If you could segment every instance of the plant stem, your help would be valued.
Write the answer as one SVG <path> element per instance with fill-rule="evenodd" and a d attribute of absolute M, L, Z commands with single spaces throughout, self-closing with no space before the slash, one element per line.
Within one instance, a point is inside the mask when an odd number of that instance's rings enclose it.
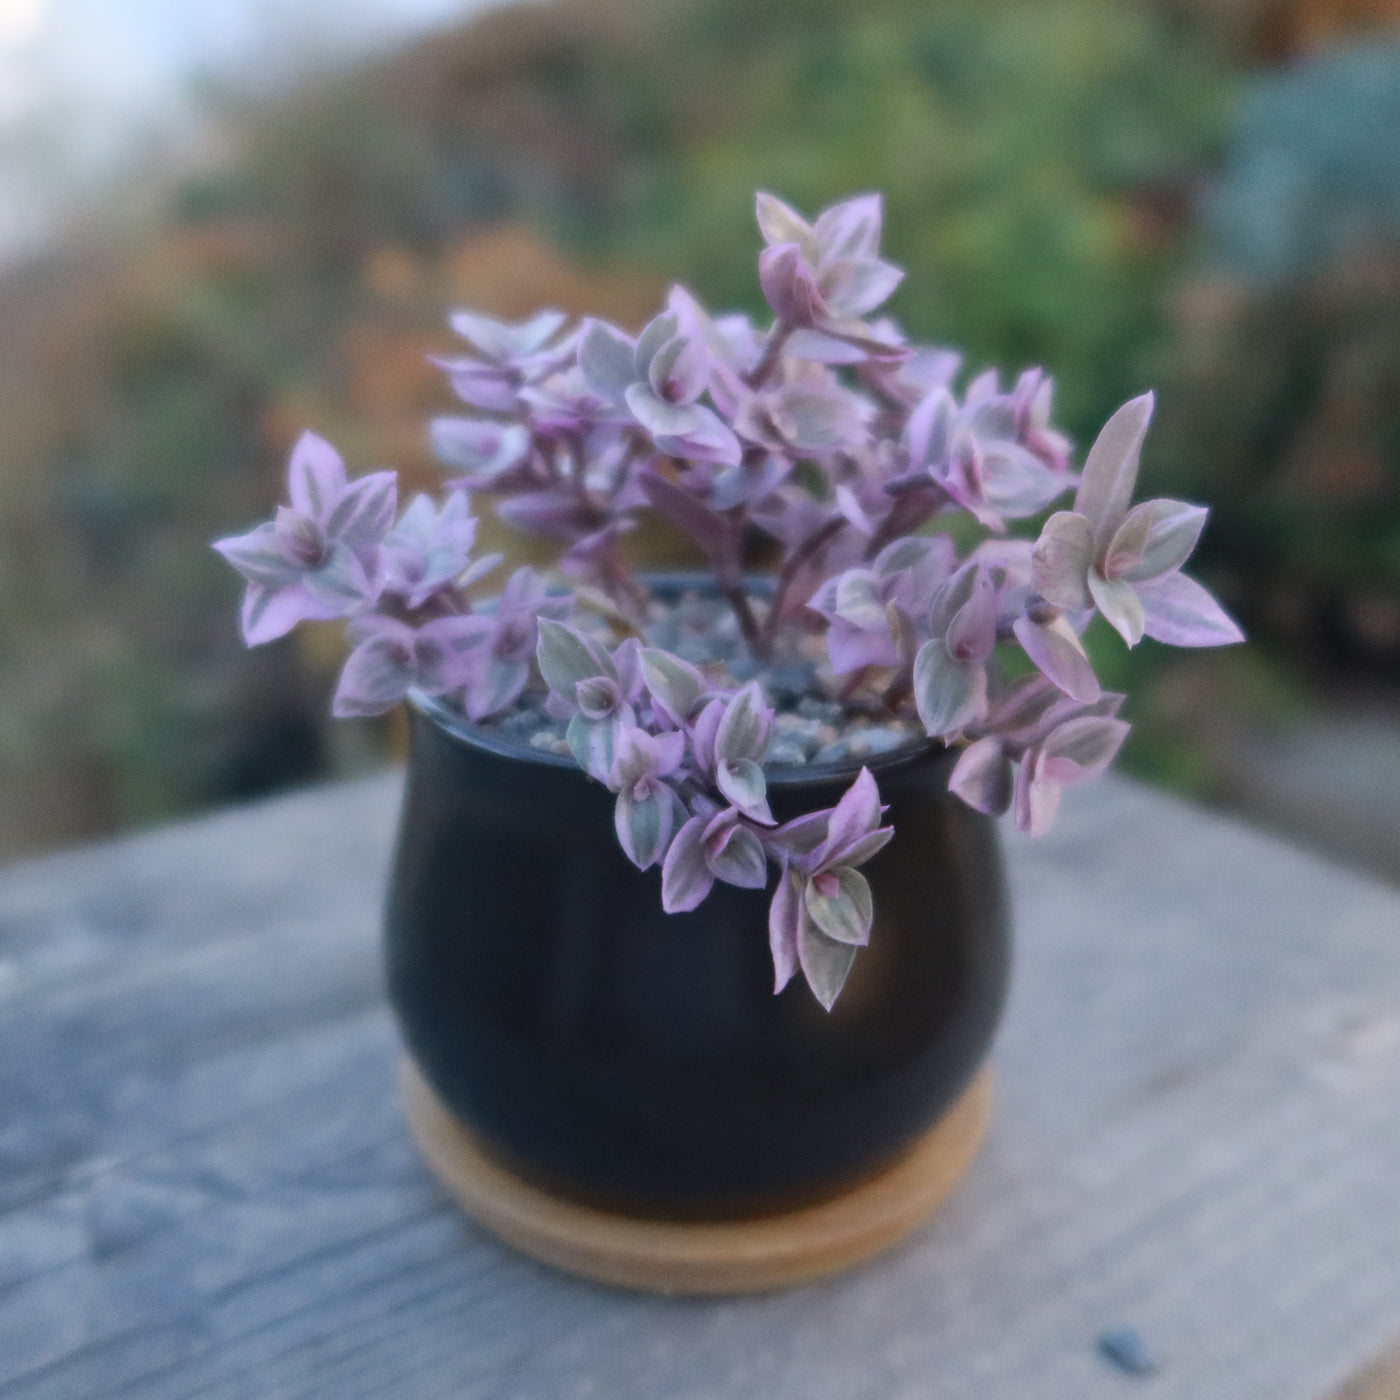
<path fill-rule="evenodd" d="M 785 562 L 778 577 L 765 627 L 765 645 L 767 653 L 771 654 L 773 644 L 787 597 L 803 566 L 840 533 L 847 523 L 844 517 L 838 515 L 829 520 L 799 545 Z"/>
<path fill-rule="evenodd" d="M 771 647 L 764 630 L 760 628 L 749 600 L 740 583 L 722 584 L 720 592 L 735 614 L 743 637 L 750 653 L 758 660 L 767 661 L 771 655 Z"/>
<path fill-rule="evenodd" d="M 778 320 L 772 327 L 759 360 L 754 367 L 744 379 L 746 386 L 752 390 L 760 388 L 775 368 L 786 342 L 796 327 Z"/>

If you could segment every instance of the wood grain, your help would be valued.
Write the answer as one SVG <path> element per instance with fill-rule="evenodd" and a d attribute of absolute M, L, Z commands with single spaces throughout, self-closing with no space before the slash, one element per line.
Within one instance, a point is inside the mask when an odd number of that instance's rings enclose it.
<path fill-rule="evenodd" d="M 376 932 L 399 785 L 391 775 L 0 871 L 0 1395 L 7 1400 L 476 1400 L 660 1400 L 1119 1400 L 1317 1400 L 1337 1396 L 1400 1337 L 1400 895 L 1239 827 L 1119 782 L 1072 796 L 1055 832 L 1040 842 L 1007 841 L 1020 940 L 1011 1007 L 995 1053 L 998 1106 L 974 1169 L 927 1227 L 878 1261 L 818 1284 L 738 1301 L 635 1296 L 565 1278 L 506 1249 L 468 1222 L 419 1162 L 395 1101 L 396 1036 L 382 1000 Z M 1136 1326 L 1163 1364 L 1151 1378 L 1126 1377 L 1096 1354 L 1097 1334 L 1121 1322 Z"/>

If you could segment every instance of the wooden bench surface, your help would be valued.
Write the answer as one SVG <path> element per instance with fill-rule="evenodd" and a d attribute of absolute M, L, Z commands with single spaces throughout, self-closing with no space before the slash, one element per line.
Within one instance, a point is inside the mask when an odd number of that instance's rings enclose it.
<path fill-rule="evenodd" d="M 1237 826 L 1118 780 L 1070 796 L 1055 832 L 1035 844 L 1007 833 L 1020 943 L 1012 1002 L 996 1051 L 997 1097 L 988 1145 L 932 1225 L 880 1261 L 840 1278 L 773 1296 L 700 1302 L 630 1295 L 569 1280 L 513 1255 L 462 1218 L 416 1158 L 395 1098 L 396 1035 L 381 993 L 376 932 L 400 780 L 390 774 L 0 871 L 0 1395 L 7 1400 L 312 1400 L 1093 1400 L 1322 1400 L 1350 1385 L 1368 1400 L 1400 1394 L 1373 1365 L 1400 1334 L 1400 894 Z M 1096 1352 L 1096 1337 L 1115 1324 L 1135 1327 L 1162 1364 L 1148 1377 L 1128 1376 Z"/>

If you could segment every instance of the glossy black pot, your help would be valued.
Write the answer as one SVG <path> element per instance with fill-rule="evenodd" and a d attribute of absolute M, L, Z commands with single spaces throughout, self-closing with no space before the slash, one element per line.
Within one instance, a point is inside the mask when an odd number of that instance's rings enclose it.
<path fill-rule="evenodd" d="M 387 914 L 389 991 L 409 1050 L 441 1101 L 504 1166 L 559 1195 L 640 1215 L 698 1219 L 739 1218 L 835 1193 L 898 1156 L 959 1098 L 984 1060 L 1002 1008 L 1008 973 L 1008 908 L 995 825 L 946 793 L 950 755 L 934 747 L 871 761 L 897 837 L 864 868 L 875 895 L 876 927 L 832 1013 L 824 1012 L 799 977 L 775 998 L 766 929 L 768 894 L 718 885 L 698 911 L 667 917 L 660 908 L 659 873 L 631 867 L 615 843 L 611 795 L 565 759 L 501 741 L 430 701 L 412 707 L 412 749 Z M 769 798 L 780 821 L 834 803 L 856 770 L 829 766 L 773 775 Z"/>

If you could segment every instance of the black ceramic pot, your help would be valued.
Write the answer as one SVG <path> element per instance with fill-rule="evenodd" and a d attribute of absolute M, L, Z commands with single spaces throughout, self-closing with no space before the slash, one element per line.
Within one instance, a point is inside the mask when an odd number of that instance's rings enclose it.
<path fill-rule="evenodd" d="M 934 746 L 870 761 L 897 837 L 864 868 L 875 896 L 876 927 L 832 1013 L 824 1012 L 799 976 L 776 998 L 766 930 L 769 893 L 718 885 L 696 912 L 667 916 L 661 910 L 659 871 L 637 872 L 616 845 L 611 794 L 564 758 L 502 742 L 430 701 L 412 708 L 412 749 L 387 915 L 389 992 L 410 1052 L 439 1098 L 505 1166 L 558 1195 L 643 1216 L 683 1219 L 735 1219 L 833 1195 L 898 1156 L 959 1098 L 984 1060 L 1003 1005 L 1008 973 L 1007 905 L 995 824 L 946 793 L 951 756 Z M 779 821 L 834 804 L 858 768 L 828 765 L 771 776 L 769 800 Z"/>

